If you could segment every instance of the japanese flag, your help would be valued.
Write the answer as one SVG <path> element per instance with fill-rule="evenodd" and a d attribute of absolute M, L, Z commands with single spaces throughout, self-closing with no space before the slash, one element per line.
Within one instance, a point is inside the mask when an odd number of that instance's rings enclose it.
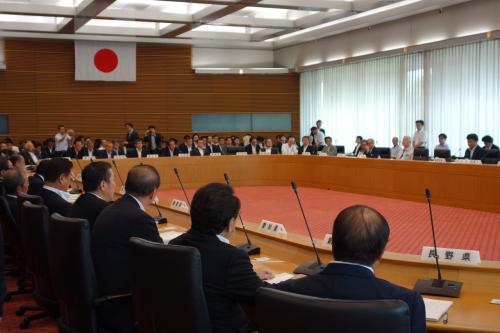
<path fill-rule="evenodd" d="M 136 81 L 136 43 L 111 42 L 97 41 L 75 41 L 75 80 L 94 81 Z"/>

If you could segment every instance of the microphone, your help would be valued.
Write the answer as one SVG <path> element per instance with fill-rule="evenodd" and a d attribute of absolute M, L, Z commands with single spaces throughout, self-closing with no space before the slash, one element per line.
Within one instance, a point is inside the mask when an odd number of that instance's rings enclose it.
<path fill-rule="evenodd" d="M 175 173 L 179 183 L 184 195 L 189 206 L 191 206 L 191 204 L 184 187 L 183 184 L 182 179 L 181 181 L 180 175 L 177 168 L 175 166 L 174 169 L 174 173 Z"/>
<path fill-rule="evenodd" d="M 73 188 L 68 192 L 71 194 L 78 194 L 83 192 L 79 187 L 77 181 L 73 180 L 73 182 L 76 187 L 77 188 Z M 83 170 L 83 169 L 80 164 L 78 160 L 79 159 L 75 159 L 76 162 L 81 171 Z"/>
<path fill-rule="evenodd" d="M 158 214 L 154 219 L 155 219 L 156 223 L 161 224 L 166 224 L 168 222 L 166 217 L 163 217 L 159 208 L 157 204 L 156 200 L 154 200 L 153 203 L 157 210 Z"/>
<path fill-rule="evenodd" d="M 315 253 L 316 257 L 316 262 L 307 261 L 301 264 L 295 268 L 294 273 L 296 274 L 313 275 L 318 273 L 322 271 L 325 267 L 322 263 L 320 258 L 311 233 L 310 229 L 309 224 L 305 215 L 298 192 L 296 183 L 292 179 L 291 186 L 296 196 L 303 218 Z"/>
<path fill-rule="evenodd" d="M 248 254 L 249 255 L 261 254 L 260 253 L 260 247 L 255 245 L 251 243 L 249 236 L 247 232 L 246 227 L 243 221 L 240 213 L 238 213 L 238 216 L 244 233 L 247 241 L 247 243 L 243 243 L 236 246 L 238 249 L 242 250 Z M 227 185 L 232 187 L 228 173 L 224 173 L 224 177 L 227 184 Z"/>
<path fill-rule="evenodd" d="M 431 192 L 429 188 L 425 188 L 425 193 L 429 209 L 431 226 L 432 232 L 434 249 L 435 253 L 434 254 L 438 276 L 438 279 L 418 279 L 415 284 L 414 290 L 418 291 L 423 294 L 452 297 L 457 298 L 460 296 L 461 289 L 463 284 L 462 282 L 447 280 L 443 280 L 440 268 L 439 261 L 439 257 L 437 253 L 437 247 L 435 231 L 432 211 L 431 204 Z"/>
<path fill-rule="evenodd" d="M 114 166 L 117 173 L 119 179 L 122 185 L 123 188 L 124 184 L 124 183 L 119 171 L 117 167 L 116 163 L 114 159 L 111 160 L 111 161 L 113 165 Z"/>

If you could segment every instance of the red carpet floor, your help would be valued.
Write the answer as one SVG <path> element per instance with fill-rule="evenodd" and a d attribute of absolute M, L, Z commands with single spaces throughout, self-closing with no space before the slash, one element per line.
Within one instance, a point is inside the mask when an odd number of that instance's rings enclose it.
<path fill-rule="evenodd" d="M 412 254 L 420 254 L 423 245 L 432 245 L 432 239 L 427 204 L 393 199 L 312 188 L 301 188 L 299 192 L 306 215 L 311 224 L 313 236 L 322 240 L 326 233 L 331 233 L 332 224 L 337 214 L 346 207 L 356 204 L 363 204 L 379 210 L 387 219 L 392 229 L 387 251 Z M 482 260 L 500 260 L 500 214 L 491 213 L 473 210 L 434 205 L 433 210 L 436 227 L 438 246 L 442 247 L 479 250 Z M 291 189 L 287 187 L 236 187 L 236 193 L 242 202 L 242 209 L 241 214 L 244 220 L 259 223 L 263 219 L 282 223 L 289 232 L 304 234 L 307 232 L 295 197 Z M 159 194 L 160 200 L 168 201 L 175 199 L 185 200 L 181 190 L 161 190 Z M 194 190 L 187 190 L 190 197 L 194 194 Z"/>

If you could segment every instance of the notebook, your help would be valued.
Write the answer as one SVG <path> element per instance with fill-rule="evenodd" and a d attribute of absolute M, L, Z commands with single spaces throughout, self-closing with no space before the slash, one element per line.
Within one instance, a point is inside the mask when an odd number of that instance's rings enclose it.
<path fill-rule="evenodd" d="M 451 301 L 436 300 L 434 299 L 423 298 L 424 304 L 425 304 L 426 316 L 426 320 L 436 322 L 440 320 L 443 316 L 446 312 L 447 313 L 450 308 L 453 304 L 453 302 Z"/>

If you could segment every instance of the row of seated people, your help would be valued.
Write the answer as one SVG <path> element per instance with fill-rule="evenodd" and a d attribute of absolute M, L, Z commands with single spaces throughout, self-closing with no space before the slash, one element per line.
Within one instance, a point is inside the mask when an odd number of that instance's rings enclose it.
<path fill-rule="evenodd" d="M 191 224 L 189 231 L 169 242 L 173 245 L 195 247 L 201 255 L 203 288 L 213 332 L 254 332 L 256 328 L 241 306 L 254 304 L 257 290 L 263 286 L 290 292 L 324 298 L 359 300 L 396 299 L 408 304 L 411 333 L 426 332 L 424 303 L 419 293 L 377 278 L 373 271 L 384 252 L 390 234 L 389 225 L 383 216 L 374 209 L 363 206 L 352 206 L 340 212 L 333 225 L 334 260 L 319 274 L 270 285 L 265 281 L 274 276 L 270 271 L 254 269 L 247 254 L 229 243 L 229 239 L 235 232 L 236 220 L 240 210 L 240 201 L 231 187 L 224 184 L 213 183 L 200 188 L 193 197 L 190 210 Z M 35 175 L 29 178 L 28 192 L 41 197 L 50 214 L 58 213 L 64 216 L 82 218 L 89 222 L 92 233 L 92 254 L 100 298 L 131 293 L 130 275 L 129 240 L 136 237 L 157 243 L 163 243 L 154 219 L 144 210 L 155 200 L 160 184 L 160 175 L 154 167 L 142 164 L 134 167 L 128 172 L 124 195 L 112 202 L 116 187 L 115 178 L 111 165 L 104 161 L 90 163 L 82 171 L 83 193 L 73 205 L 68 202 L 68 189 L 72 180 L 72 163 L 64 158 L 53 158 L 39 164 Z M 132 300 L 120 298 L 98 307 L 99 327 L 114 332 L 134 332 L 135 320 Z M 25 190 L 23 176 L 15 169 L 3 172 L 3 182 L 8 195 L 14 202 L 17 193 Z M 157 265 L 169 265 L 159 261 Z M 176 274 L 174 267 L 171 274 Z M 171 318 L 175 321 L 181 318 Z"/>

